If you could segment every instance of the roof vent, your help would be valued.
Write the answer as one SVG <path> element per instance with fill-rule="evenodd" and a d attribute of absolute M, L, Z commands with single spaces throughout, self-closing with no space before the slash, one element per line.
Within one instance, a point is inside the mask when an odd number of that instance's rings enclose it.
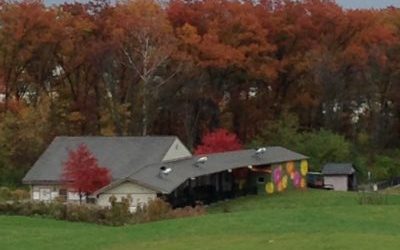
<path fill-rule="evenodd" d="M 259 157 L 260 155 L 266 152 L 266 148 L 264 147 L 260 147 L 262 148 L 258 148 L 255 153 L 255 155 Z"/>
<path fill-rule="evenodd" d="M 194 165 L 198 167 L 201 165 L 199 164 L 205 164 L 205 162 L 209 159 L 207 158 L 209 157 L 205 156 L 203 157 L 202 157 L 198 159 L 197 160 Z"/>
<path fill-rule="evenodd" d="M 166 176 L 173 171 L 171 170 L 173 169 L 169 168 L 165 167 L 167 166 L 161 166 L 160 169 L 160 175 L 161 177 Z"/>

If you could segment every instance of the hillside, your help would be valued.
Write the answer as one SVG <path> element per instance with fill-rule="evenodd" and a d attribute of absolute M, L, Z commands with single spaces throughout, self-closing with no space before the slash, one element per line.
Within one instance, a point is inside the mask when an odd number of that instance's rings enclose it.
<path fill-rule="evenodd" d="M 60 250 L 69 249 L 111 249 L 115 250 L 134 249 L 272 249 L 398 249 L 400 242 L 400 220 L 400 196 L 389 196 L 389 205 L 366 205 L 362 206 L 357 203 L 357 194 L 351 193 L 337 193 L 326 191 L 308 191 L 303 193 L 295 192 L 272 197 L 257 196 L 241 198 L 233 201 L 220 203 L 209 208 L 209 214 L 202 217 L 164 221 L 153 223 L 116 228 L 103 226 L 64 222 L 46 219 L 34 218 L 0 216 L 0 242 L 2 250 L 41 249 L 39 250 L 54 249 Z"/>

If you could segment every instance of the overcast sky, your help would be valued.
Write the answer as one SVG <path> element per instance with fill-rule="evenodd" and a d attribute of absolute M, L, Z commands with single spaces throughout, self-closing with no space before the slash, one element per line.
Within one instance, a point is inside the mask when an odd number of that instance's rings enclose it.
<path fill-rule="evenodd" d="M 384 8 L 389 6 L 393 6 L 400 7 L 400 0 L 336 0 L 339 4 L 347 8 Z M 57 4 L 65 2 L 74 2 L 75 0 L 44 0 L 45 3 L 50 5 L 53 4 Z M 76 0 L 78 1 L 84 2 L 86 0 Z"/>
<path fill-rule="evenodd" d="M 400 7 L 400 0 L 336 0 L 336 2 L 343 6 L 347 8 L 384 8 L 389 6 L 393 6 Z"/>

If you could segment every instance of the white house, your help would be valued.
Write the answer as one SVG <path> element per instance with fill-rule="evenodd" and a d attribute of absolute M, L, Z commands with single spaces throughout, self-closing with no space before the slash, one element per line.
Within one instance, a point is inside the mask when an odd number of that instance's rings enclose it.
<path fill-rule="evenodd" d="M 176 136 L 162 136 L 158 137 L 56 137 L 46 150 L 37 161 L 23 179 L 23 183 L 31 185 L 32 200 L 50 201 L 60 196 L 64 196 L 67 201 L 79 201 L 79 196 L 76 192 L 66 189 L 61 181 L 62 167 L 68 156 L 68 151 L 75 149 L 81 144 L 85 144 L 96 157 L 100 165 L 109 169 L 113 178 L 113 182 L 121 180 L 132 173 L 149 164 L 187 158 L 192 156 L 190 152 Z M 123 194 L 128 193 L 135 197 L 133 206 L 138 202 L 146 201 L 151 198 L 155 197 L 155 191 L 144 190 L 132 185 L 128 188 L 126 184 L 113 191 L 115 195 L 119 199 Z M 107 194 L 100 196 L 99 202 L 102 206 L 108 204 Z"/>

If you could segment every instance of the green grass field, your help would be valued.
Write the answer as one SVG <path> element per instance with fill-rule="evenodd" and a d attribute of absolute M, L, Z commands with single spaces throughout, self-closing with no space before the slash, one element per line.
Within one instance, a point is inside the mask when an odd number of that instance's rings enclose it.
<path fill-rule="evenodd" d="M 389 196 L 389 205 L 358 205 L 356 193 L 339 193 L 328 191 L 314 191 L 310 190 L 305 192 L 292 192 L 271 197 L 259 196 L 246 197 L 231 201 L 217 204 L 209 208 L 209 214 L 201 217 L 163 221 L 152 223 L 122 227 L 111 227 L 87 224 L 58 221 L 48 219 L 4 216 L 0 216 L 0 249 L 4 250 L 13 249 L 17 250 L 26 249 L 39 250 L 54 249 L 58 250 L 71 249 L 75 250 L 106 249 L 118 250 L 133 249 L 254 249 L 383 249 L 399 249 L 400 243 L 400 196 Z"/>

